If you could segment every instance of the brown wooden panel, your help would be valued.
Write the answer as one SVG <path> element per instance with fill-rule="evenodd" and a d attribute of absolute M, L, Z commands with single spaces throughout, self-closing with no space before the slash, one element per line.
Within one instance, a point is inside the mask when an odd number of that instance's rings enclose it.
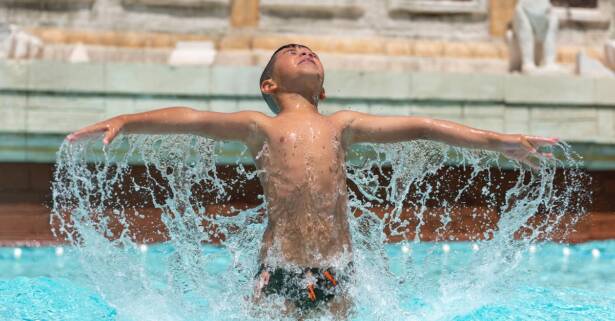
<path fill-rule="evenodd" d="M 53 164 L 20 164 L 0 163 L 0 239 L 0 243 L 31 241 L 49 242 L 53 240 L 49 222 L 51 181 L 53 169 Z M 592 212 L 583 218 L 575 227 L 575 231 L 564 238 L 564 232 L 569 231 L 566 224 L 573 216 L 569 215 L 556 230 L 555 239 L 564 241 L 579 242 L 597 239 L 615 238 L 615 186 L 615 171 L 590 171 L 593 182 L 588 187 L 592 192 L 593 203 L 588 207 Z M 450 239 L 464 240 L 480 238 L 487 228 L 493 228 L 499 219 L 498 214 L 487 208 L 485 202 L 479 195 L 485 183 L 485 177 L 478 177 L 477 181 L 455 206 L 451 221 L 444 233 L 439 235 L 440 239 Z M 151 202 L 145 201 L 138 195 L 128 193 L 125 200 L 126 204 L 136 206 L 142 217 L 130 212 L 128 216 L 133 238 L 139 242 L 157 242 L 164 241 L 166 237 L 165 229 L 160 219 L 160 211 L 153 208 Z M 437 240 L 435 230 L 441 226 L 440 219 L 443 210 L 439 207 L 441 201 L 446 200 L 452 203 L 455 192 L 469 173 L 470 169 L 447 168 L 433 178 L 432 184 L 438 177 L 446 177 L 438 201 L 431 201 L 426 204 L 430 207 L 425 215 L 425 226 L 420 229 L 422 240 Z M 232 193 L 227 204 L 215 204 L 212 195 L 202 194 L 208 204 L 207 213 L 223 213 L 227 215 L 234 215 L 230 208 L 240 208 L 251 207 L 260 203 L 258 196 L 262 191 L 259 182 L 256 179 L 231 186 Z M 502 189 L 493 192 L 498 196 L 497 203 L 502 201 L 504 191 L 516 180 L 516 173 L 509 171 L 492 171 L 492 178 L 496 179 L 495 185 L 500 185 Z M 414 217 L 415 213 L 410 203 L 417 200 L 410 196 L 407 200 L 407 207 L 402 216 L 411 223 L 410 231 L 404 238 L 414 238 L 414 228 L 418 222 Z M 219 176 L 224 179 L 236 178 L 236 169 L 232 166 L 220 166 L 218 172 Z M 145 170 L 142 166 L 134 166 L 131 172 L 136 181 L 142 179 Z M 550 219 L 549 215 L 541 214 L 534 218 L 533 225 Z M 378 204 L 374 210 L 382 215 L 387 211 L 387 204 Z M 478 209 L 479 218 L 472 218 L 473 209 Z M 119 222 L 115 222 L 114 232 L 120 232 Z M 520 231 L 517 236 L 521 237 L 525 231 Z M 381 184 L 389 184 L 383 178 Z M 198 185 L 194 191 L 200 193 Z M 357 188 L 349 183 L 351 189 Z M 394 237 L 391 241 L 400 240 Z M 214 225 L 206 228 L 213 229 Z"/>
<path fill-rule="evenodd" d="M 8 164 L 0 164 L 0 192 L 9 191 L 24 191 L 28 189 L 28 184 L 29 180 L 28 178 L 29 172 L 26 164 L 17 163 L 17 164 L 10 163 Z"/>

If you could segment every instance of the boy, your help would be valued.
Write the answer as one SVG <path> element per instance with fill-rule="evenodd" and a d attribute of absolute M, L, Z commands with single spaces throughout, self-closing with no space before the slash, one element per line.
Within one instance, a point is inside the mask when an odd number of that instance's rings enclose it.
<path fill-rule="evenodd" d="M 259 259 L 261 266 L 256 278 L 255 297 L 257 301 L 264 295 L 276 294 L 285 298 L 286 306 L 300 315 L 315 308 L 327 308 L 336 316 L 344 318 L 350 306 L 345 294 L 346 285 L 352 272 L 352 251 L 347 212 L 347 190 L 344 164 L 345 154 L 351 144 L 363 142 L 388 143 L 417 139 L 431 139 L 462 147 L 487 149 L 501 152 L 508 157 L 534 167 L 539 165 L 534 157 L 551 156 L 538 153 L 537 147 L 556 143 L 557 139 L 495 133 L 471 128 L 451 122 L 420 117 L 377 116 L 353 111 L 340 111 L 328 116 L 318 114 L 318 101 L 325 98 L 323 67 L 317 55 L 304 45 L 290 44 L 280 48 L 273 54 L 260 79 L 260 87 L 263 97 L 276 116 L 270 117 L 258 112 L 248 111 L 225 113 L 198 111 L 184 107 L 174 107 L 136 114 L 118 116 L 87 127 L 67 136 L 69 142 L 93 133 L 104 133 L 103 141 L 106 145 L 120 133 L 185 133 L 203 135 L 217 139 L 242 141 L 248 146 L 258 169 L 265 170 L 260 179 L 267 202 L 268 224 L 264 233 Z"/>

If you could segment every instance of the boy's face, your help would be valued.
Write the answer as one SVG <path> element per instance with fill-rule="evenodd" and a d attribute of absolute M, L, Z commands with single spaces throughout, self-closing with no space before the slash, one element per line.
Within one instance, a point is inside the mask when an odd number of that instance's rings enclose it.
<path fill-rule="evenodd" d="M 317 55 L 308 48 L 298 46 L 286 48 L 276 54 L 276 58 L 275 65 L 273 69 L 272 79 L 282 88 L 290 90 L 299 89 L 309 89 L 314 90 L 316 95 L 321 94 L 324 77 L 324 69 Z"/>

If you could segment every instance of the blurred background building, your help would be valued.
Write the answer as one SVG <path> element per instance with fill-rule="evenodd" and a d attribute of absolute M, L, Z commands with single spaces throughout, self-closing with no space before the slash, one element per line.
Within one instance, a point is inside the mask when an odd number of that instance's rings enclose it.
<path fill-rule="evenodd" d="M 116 115 L 178 105 L 225 112 L 250 109 L 271 113 L 261 100 L 258 83 L 260 72 L 274 50 L 285 43 L 303 43 L 319 53 L 327 71 L 325 83 L 328 99 L 319 106 L 325 114 L 343 108 L 382 114 L 423 115 L 452 120 L 483 129 L 559 137 L 572 143 L 593 176 L 594 201 L 587 217 L 568 241 L 615 238 L 615 205 L 610 201 L 615 195 L 615 53 L 611 39 L 615 38 L 615 0 L 553 0 L 547 13 L 541 16 L 513 0 L 41 0 L 0 0 L 0 221 L 0 242 L 52 241 L 49 226 L 50 185 L 56 152 L 66 134 L 87 124 Z M 556 68 L 531 70 L 513 67 L 515 45 L 524 47 L 523 39 L 513 20 L 529 18 L 528 32 L 541 41 L 550 19 L 557 19 L 554 54 Z M 231 150 L 227 162 L 234 162 Z"/>
<path fill-rule="evenodd" d="M 13 24 L 42 41 L 41 48 L 32 54 L 37 60 L 70 61 L 77 45 L 81 44 L 90 62 L 134 62 L 167 63 L 172 52 L 183 42 L 211 42 L 215 51 L 214 65 L 250 66 L 262 64 L 279 44 L 291 41 L 306 43 L 322 54 L 328 69 L 469 72 L 503 73 L 507 71 L 508 52 L 504 38 L 513 17 L 516 0 L 319 0 L 307 2 L 288 0 L 185 0 L 175 1 L 153 0 L 1 0 L 0 5 L 0 28 L 7 30 Z M 557 60 L 571 69 L 580 50 L 592 57 L 604 60 L 603 47 L 611 32 L 612 5 L 610 0 L 554 0 L 553 9 L 560 21 Z"/>

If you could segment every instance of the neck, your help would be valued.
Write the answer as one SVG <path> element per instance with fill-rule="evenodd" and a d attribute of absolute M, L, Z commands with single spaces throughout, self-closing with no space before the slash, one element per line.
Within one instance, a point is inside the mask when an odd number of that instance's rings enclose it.
<path fill-rule="evenodd" d="M 284 113 L 301 112 L 309 112 L 311 113 L 318 112 L 317 105 L 317 97 L 307 97 L 303 95 L 296 93 L 281 93 L 276 95 L 276 99 L 277 103 L 281 110 L 280 114 Z"/>

